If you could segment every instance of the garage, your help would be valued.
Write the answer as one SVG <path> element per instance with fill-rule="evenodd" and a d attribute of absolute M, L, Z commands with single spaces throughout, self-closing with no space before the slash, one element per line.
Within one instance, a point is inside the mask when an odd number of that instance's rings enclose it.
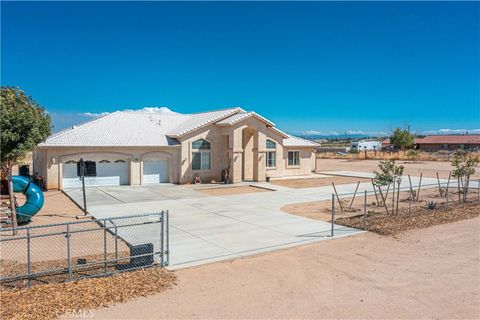
<path fill-rule="evenodd" d="M 86 165 L 85 182 L 85 186 L 109 186 L 128 185 L 128 161 L 119 159 L 116 160 L 85 161 Z M 62 187 L 65 188 L 81 187 L 81 181 L 79 177 L 79 173 L 78 162 L 74 161 L 68 161 L 63 163 L 62 176 Z"/>
<path fill-rule="evenodd" d="M 143 160 L 143 179 L 142 184 L 154 184 L 167 183 L 170 181 L 168 171 L 169 173 L 168 166 L 168 160 Z"/>

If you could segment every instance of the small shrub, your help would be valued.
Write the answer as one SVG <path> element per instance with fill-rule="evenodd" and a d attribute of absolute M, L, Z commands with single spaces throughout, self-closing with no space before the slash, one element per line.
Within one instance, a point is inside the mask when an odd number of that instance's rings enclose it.
<path fill-rule="evenodd" d="M 430 210 L 435 210 L 437 207 L 437 202 L 431 201 L 427 201 L 426 204 L 426 208 Z"/>
<path fill-rule="evenodd" d="M 414 161 L 415 161 L 419 160 L 420 156 L 420 152 L 417 150 L 415 150 L 411 149 L 406 152 L 406 155 L 407 159 Z"/>

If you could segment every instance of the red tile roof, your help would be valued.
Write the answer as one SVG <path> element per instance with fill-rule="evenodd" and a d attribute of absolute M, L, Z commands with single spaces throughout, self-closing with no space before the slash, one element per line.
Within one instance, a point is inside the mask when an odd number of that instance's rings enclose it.
<path fill-rule="evenodd" d="M 432 136 L 427 136 L 423 138 L 415 138 L 415 144 L 476 144 L 480 145 L 480 135 L 434 135 Z"/>

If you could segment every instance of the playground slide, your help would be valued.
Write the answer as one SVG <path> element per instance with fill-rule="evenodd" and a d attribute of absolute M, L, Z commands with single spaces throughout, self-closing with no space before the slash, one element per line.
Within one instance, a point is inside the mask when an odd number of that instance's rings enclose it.
<path fill-rule="evenodd" d="M 26 197 L 26 202 L 21 206 L 16 207 L 17 217 L 17 221 L 19 224 L 22 223 L 30 222 L 32 216 L 39 212 L 42 207 L 44 203 L 44 196 L 42 191 L 38 186 L 31 182 L 27 178 L 20 176 L 12 176 L 13 190 L 15 192 L 22 192 Z"/>

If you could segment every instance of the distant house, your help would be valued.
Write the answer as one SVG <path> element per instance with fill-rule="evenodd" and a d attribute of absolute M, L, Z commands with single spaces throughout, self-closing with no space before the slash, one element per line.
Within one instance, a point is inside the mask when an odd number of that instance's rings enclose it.
<path fill-rule="evenodd" d="M 223 172 L 228 171 L 231 182 L 252 181 L 265 181 L 267 177 L 279 177 L 293 175 L 309 175 L 315 168 L 315 151 L 316 143 L 289 135 L 278 129 L 273 122 L 253 112 L 247 112 L 239 108 L 228 109 L 192 114 L 162 114 L 149 112 L 119 111 L 53 135 L 37 147 L 34 154 L 34 170 L 46 178 L 47 188 L 60 189 L 80 186 L 78 162 L 81 158 L 87 162 L 86 184 L 90 186 L 121 185 L 136 185 L 170 183 L 192 183 L 197 176 L 204 182 L 221 181 Z"/>
<path fill-rule="evenodd" d="M 418 150 L 433 152 L 437 151 L 444 150 L 452 151 L 461 149 L 462 150 L 480 150 L 480 135 L 434 135 L 421 138 L 414 138 L 414 148 Z M 385 149 L 391 148 L 392 146 L 389 139 L 387 139 L 382 142 L 382 148 Z"/>
<path fill-rule="evenodd" d="M 432 136 L 427 136 L 423 138 L 419 138 L 415 139 L 415 143 L 416 149 L 427 151 L 452 150 L 480 150 L 480 135 L 434 135 Z"/>

